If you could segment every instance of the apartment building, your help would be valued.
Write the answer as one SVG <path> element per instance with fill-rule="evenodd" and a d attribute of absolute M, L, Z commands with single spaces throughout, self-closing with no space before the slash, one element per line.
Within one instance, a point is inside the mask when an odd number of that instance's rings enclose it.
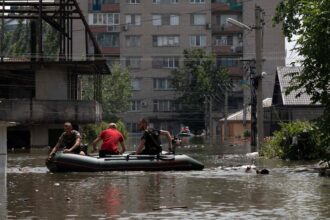
<path fill-rule="evenodd" d="M 243 103 L 248 101 L 248 91 L 244 91 L 242 85 L 247 83 L 246 73 L 242 59 L 253 57 L 254 38 L 250 37 L 252 33 L 247 33 L 240 28 L 226 22 L 228 17 L 253 25 L 254 8 L 250 4 L 245 7 L 246 1 L 233 0 L 113 0 L 90 0 L 88 21 L 101 47 L 103 53 L 107 56 L 108 64 L 119 62 L 131 70 L 133 93 L 130 110 L 120 115 L 126 123 L 129 132 L 138 132 L 137 123 L 141 117 L 148 117 L 155 127 L 169 130 L 175 133 L 179 131 L 180 123 L 177 119 L 178 113 L 174 101 L 177 95 L 168 78 L 172 70 L 182 65 L 183 49 L 199 47 L 215 53 L 217 57 L 217 66 L 228 69 L 234 85 L 233 91 L 228 94 L 228 112 L 234 112 L 243 107 Z M 279 29 L 272 31 L 271 36 L 266 34 L 267 42 L 274 40 L 278 43 L 278 51 L 284 52 L 284 40 Z M 276 1 L 264 1 L 262 6 L 267 6 L 267 13 L 273 13 Z M 217 114 L 212 114 L 218 118 L 223 116 L 224 106 L 218 106 Z M 268 68 L 276 70 L 277 63 L 271 63 Z M 280 62 L 284 61 L 284 55 Z"/>

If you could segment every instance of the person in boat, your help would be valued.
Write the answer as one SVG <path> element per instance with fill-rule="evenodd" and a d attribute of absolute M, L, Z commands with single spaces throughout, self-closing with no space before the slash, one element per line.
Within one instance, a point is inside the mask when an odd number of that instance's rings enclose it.
<path fill-rule="evenodd" d="M 101 146 L 101 148 L 99 152 L 99 157 L 106 157 L 106 155 L 116 155 L 124 153 L 126 151 L 126 147 L 124 142 L 124 138 L 121 132 L 117 130 L 117 127 L 115 123 L 110 123 L 108 129 L 105 130 L 100 133 L 98 137 L 94 140 L 92 144 L 93 148 L 92 152 L 96 152 L 98 150 L 97 147 L 97 143 L 102 140 L 103 142 Z M 118 146 L 119 142 L 121 146 L 121 151 L 118 150 Z"/>
<path fill-rule="evenodd" d="M 159 130 L 151 128 L 149 128 L 149 123 L 147 119 L 144 118 L 140 120 L 138 125 L 140 130 L 143 131 L 143 134 L 140 141 L 139 145 L 136 150 L 135 154 L 152 155 L 158 155 L 161 153 L 162 149 L 161 145 L 160 136 L 164 136 L 167 138 L 168 142 L 168 149 L 170 152 L 174 152 L 174 149 L 172 144 L 172 140 L 171 136 L 169 132 L 164 130 Z"/>
<path fill-rule="evenodd" d="M 51 159 L 59 149 L 63 149 L 63 153 L 73 153 L 82 155 L 86 155 L 87 153 L 87 147 L 81 144 L 81 137 L 80 133 L 76 130 L 74 130 L 71 123 L 69 122 L 65 122 L 64 125 L 64 131 L 59 138 L 59 139 L 56 145 L 54 146 L 49 155 L 49 159 Z"/>

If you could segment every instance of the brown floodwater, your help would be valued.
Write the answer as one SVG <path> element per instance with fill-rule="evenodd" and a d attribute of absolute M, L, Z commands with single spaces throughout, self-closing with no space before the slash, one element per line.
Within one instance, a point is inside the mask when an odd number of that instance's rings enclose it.
<path fill-rule="evenodd" d="M 199 142 L 179 148 L 177 152 L 189 155 L 205 164 L 205 169 L 201 171 L 177 172 L 109 172 L 87 173 L 50 173 L 44 165 L 47 149 L 33 149 L 28 153 L 9 153 L 6 184 L 0 193 L 4 194 L 0 203 L 0 219 L 325 219 L 330 218 L 330 178 L 319 177 L 313 169 L 315 162 L 293 162 L 274 160 L 265 160 L 259 159 L 255 161 L 257 168 L 266 168 L 270 170 L 270 175 L 256 175 L 255 172 L 245 173 L 245 165 L 252 164 L 252 160 L 244 155 L 249 151 L 248 147 L 239 145 L 215 146 Z"/>

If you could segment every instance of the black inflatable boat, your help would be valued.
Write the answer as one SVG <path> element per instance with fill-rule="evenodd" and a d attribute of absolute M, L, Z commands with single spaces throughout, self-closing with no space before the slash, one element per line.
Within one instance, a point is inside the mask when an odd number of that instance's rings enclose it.
<path fill-rule="evenodd" d="M 90 156 L 84 156 L 73 154 L 58 152 L 51 160 L 47 160 L 46 163 L 47 168 L 52 172 L 69 172 L 73 171 L 78 172 L 111 171 L 165 171 L 176 170 L 180 171 L 193 170 L 201 170 L 205 167 L 200 162 L 186 155 L 180 154 L 172 155 L 174 154 L 148 155 L 131 155 L 127 154 L 121 155 L 111 155 L 107 157 L 103 158 L 96 157 Z"/>

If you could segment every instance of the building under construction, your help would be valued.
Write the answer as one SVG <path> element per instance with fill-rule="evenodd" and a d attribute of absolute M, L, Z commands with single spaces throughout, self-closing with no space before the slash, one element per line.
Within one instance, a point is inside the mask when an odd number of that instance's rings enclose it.
<path fill-rule="evenodd" d="M 46 146 L 55 144 L 62 129 L 62 122 L 69 121 L 77 125 L 96 122 L 102 120 L 102 109 L 100 104 L 101 94 L 101 74 L 111 74 L 109 69 L 83 15 L 89 9 L 87 0 L 62 0 L 0 0 L 0 7 L 1 28 L 0 37 L 0 121 L 16 121 L 17 126 L 8 128 L 8 147 Z M 7 24 L 14 21 L 24 25 L 26 30 L 27 48 L 25 52 L 10 51 L 6 50 L 10 42 L 6 42 L 8 30 Z M 83 101 L 81 96 L 80 75 L 91 75 L 94 81 L 94 101 Z M 52 55 L 45 48 L 46 41 L 44 32 L 47 25 L 57 37 L 56 45 L 52 45 L 57 49 Z"/>

